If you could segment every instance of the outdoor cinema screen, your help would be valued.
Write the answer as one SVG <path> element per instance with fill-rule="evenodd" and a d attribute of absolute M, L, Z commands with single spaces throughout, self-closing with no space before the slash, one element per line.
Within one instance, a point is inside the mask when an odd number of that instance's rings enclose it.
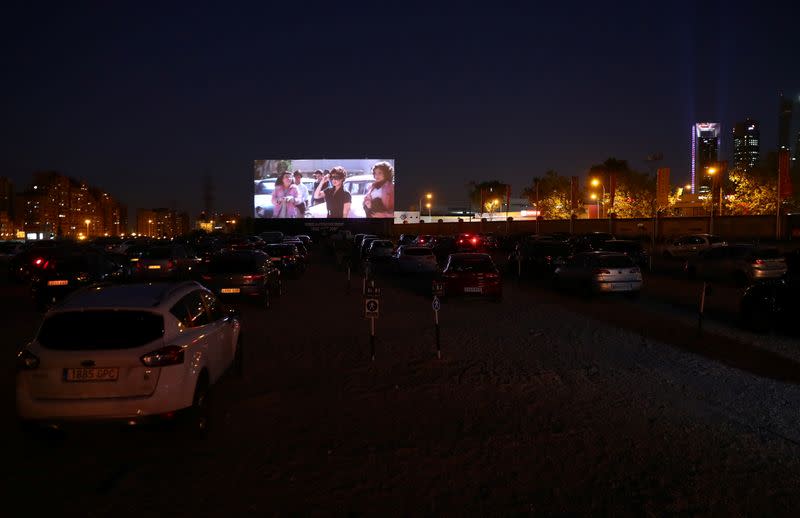
<path fill-rule="evenodd" d="M 254 217 L 261 218 L 394 218 L 395 161 L 391 159 L 285 159 L 281 160 L 254 160 Z"/>

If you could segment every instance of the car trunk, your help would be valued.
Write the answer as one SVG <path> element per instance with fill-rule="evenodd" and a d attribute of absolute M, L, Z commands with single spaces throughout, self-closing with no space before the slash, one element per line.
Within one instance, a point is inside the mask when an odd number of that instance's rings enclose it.
<path fill-rule="evenodd" d="M 56 313 L 45 320 L 37 338 L 40 360 L 40 366 L 29 374 L 31 396 L 38 399 L 83 399 L 140 397 L 152 395 L 157 385 L 161 368 L 144 366 L 139 358 L 164 346 L 162 317 L 154 313 L 139 311 L 90 310 Z"/>

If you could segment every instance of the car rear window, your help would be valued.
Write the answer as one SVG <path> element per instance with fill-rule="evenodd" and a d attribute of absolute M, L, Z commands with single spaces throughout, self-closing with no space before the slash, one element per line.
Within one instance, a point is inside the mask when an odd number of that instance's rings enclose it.
<path fill-rule="evenodd" d="M 54 314 L 45 319 L 39 332 L 38 341 L 45 348 L 57 350 L 110 350 L 134 348 L 148 344 L 163 336 L 164 332 L 164 324 L 163 317 L 151 312 L 130 310 L 95 310 L 93 311 L 74 311 Z"/>
<path fill-rule="evenodd" d="M 225 256 L 212 258 L 209 264 L 209 271 L 212 273 L 246 273 L 255 271 L 258 266 L 256 258 L 251 255 L 241 256 Z"/>
<path fill-rule="evenodd" d="M 288 246 L 269 246 L 265 247 L 265 251 L 272 257 L 278 257 L 286 255 L 295 255 L 297 248 L 293 245 Z"/>
<path fill-rule="evenodd" d="M 76 255 L 74 256 L 57 257 L 52 260 L 54 268 L 57 273 L 68 273 L 87 272 L 89 269 L 89 262 L 88 257 L 84 256 Z"/>
<path fill-rule="evenodd" d="M 408 256 L 428 256 L 433 255 L 433 250 L 428 248 L 412 248 L 408 249 L 405 249 L 403 253 Z"/>
<path fill-rule="evenodd" d="M 486 273 L 495 271 L 494 265 L 490 258 L 460 258 L 452 261 L 449 266 L 449 270 L 457 272 L 465 272 Z"/>
<path fill-rule="evenodd" d="M 625 256 L 609 256 L 607 257 L 602 257 L 598 258 L 598 265 L 601 266 L 613 268 L 619 268 L 635 266 L 629 257 Z"/>
<path fill-rule="evenodd" d="M 144 258 L 159 260 L 166 259 L 170 259 L 172 256 L 172 248 L 153 248 L 145 251 L 143 254 Z"/>

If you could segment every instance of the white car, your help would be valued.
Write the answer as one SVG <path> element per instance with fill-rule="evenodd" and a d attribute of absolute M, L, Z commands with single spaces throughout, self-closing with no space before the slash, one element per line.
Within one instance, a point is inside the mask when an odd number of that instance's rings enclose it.
<path fill-rule="evenodd" d="M 395 253 L 394 258 L 397 270 L 404 273 L 434 273 L 438 271 L 438 264 L 432 248 L 420 246 L 411 246 L 403 245 L 398 247 Z"/>
<path fill-rule="evenodd" d="M 666 258 L 684 258 L 696 255 L 701 252 L 713 248 L 723 246 L 727 246 L 728 243 L 722 238 L 718 236 L 709 234 L 694 234 L 680 237 L 665 245 L 663 255 Z"/>
<path fill-rule="evenodd" d="M 257 218 L 270 218 L 273 214 L 272 196 L 275 189 L 275 178 L 269 178 L 261 180 L 256 180 L 254 186 L 254 216 Z"/>
<path fill-rule="evenodd" d="M 166 284 L 138 284 L 90 287 L 75 293 L 46 314 L 35 339 L 20 350 L 17 356 L 16 397 L 17 414 L 24 430 L 34 431 L 42 426 L 57 427 L 75 421 L 117 421 L 132 425 L 155 420 L 171 420 L 186 415 L 194 433 L 202 434 L 207 430 L 209 411 L 207 392 L 232 365 L 241 370 L 240 321 L 234 313 L 225 311 L 216 296 L 196 282 Z"/>
<path fill-rule="evenodd" d="M 344 182 L 343 188 L 351 194 L 351 204 L 350 211 L 346 218 L 367 218 L 363 205 L 364 198 L 370 187 L 375 181 L 374 176 L 367 174 L 363 175 L 356 175 L 347 177 Z M 306 216 L 312 218 L 327 218 L 327 208 L 323 198 L 321 202 L 311 207 Z M 313 191 L 309 191 L 312 197 Z"/>
<path fill-rule="evenodd" d="M 642 277 L 640 269 L 629 256 L 621 253 L 596 251 L 576 254 L 565 263 L 554 270 L 554 282 L 557 287 L 578 289 L 587 293 L 626 292 L 634 296 L 639 294 L 642 286 Z"/>

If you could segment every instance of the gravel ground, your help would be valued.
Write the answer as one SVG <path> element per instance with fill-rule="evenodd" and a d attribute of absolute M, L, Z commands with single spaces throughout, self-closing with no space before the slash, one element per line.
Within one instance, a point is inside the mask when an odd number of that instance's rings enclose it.
<path fill-rule="evenodd" d="M 289 285 L 287 295 L 268 313 L 245 307 L 247 363 L 245 380 L 226 380 L 216 389 L 216 428 L 209 442 L 195 446 L 157 429 L 125 434 L 92 431 L 43 448 L 19 448 L 9 454 L 4 486 L 18 501 L 48 495 L 37 504 L 64 514 L 89 516 L 194 514 L 198 515 L 333 514 L 482 514 L 745 515 L 794 515 L 800 503 L 800 427 L 796 424 L 800 399 L 797 342 L 784 338 L 754 337 L 711 322 L 702 338 L 696 337 L 690 314 L 652 302 L 602 298 L 584 301 L 527 284 L 506 283 L 503 303 L 474 300 L 448 300 L 440 312 L 443 359 L 436 358 L 431 300 L 421 294 L 427 283 L 409 278 L 377 277 L 383 293 L 377 326 L 376 361 L 369 360 L 368 322 L 361 317 L 360 277 L 355 277 L 353 294 L 345 294 L 344 274 L 322 263 Z"/>

